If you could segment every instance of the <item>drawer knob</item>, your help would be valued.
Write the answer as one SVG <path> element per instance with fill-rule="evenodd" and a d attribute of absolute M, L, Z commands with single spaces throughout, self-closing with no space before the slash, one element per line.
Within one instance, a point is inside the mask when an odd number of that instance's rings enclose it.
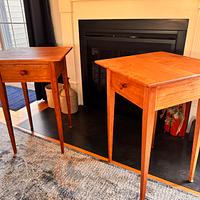
<path fill-rule="evenodd" d="M 22 75 L 23 76 L 28 74 L 28 71 L 26 70 L 20 70 L 20 75 Z"/>
<path fill-rule="evenodd" d="M 127 83 L 121 83 L 120 85 L 120 89 L 127 88 Z"/>

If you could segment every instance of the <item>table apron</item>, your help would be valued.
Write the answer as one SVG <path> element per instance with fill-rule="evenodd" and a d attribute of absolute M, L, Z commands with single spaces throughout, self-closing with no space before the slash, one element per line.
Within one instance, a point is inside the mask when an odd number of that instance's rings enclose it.
<path fill-rule="evenodd" d="M 157 86 L 156 89 L 155 110 L 158 110 L 166 108 L 184 103 L 195 100 L 200 99 L 200 79 L 199 77 L 196 77 L 188 79 L 174 82 L 163 85 Z M 111 75 L 111 87 L 113 87 L 114 91 L 130 101 L 138 106 L 143 109 L 144 94 L 145 86 L 139 84 L 134 82 L 134 81 L 124 76 L 114 72 L 112 72 Z"/>
<path fill-rule="evenodd" d="M 196 78 L 194 78 L 180 81 L 157 87 L 156 92 L 156 107 L 155 105 L 156 110 L 158 110 L 176 105 L 191 101 L 195 100 L 200 98 L 200 78 L 198 77 Z"/>

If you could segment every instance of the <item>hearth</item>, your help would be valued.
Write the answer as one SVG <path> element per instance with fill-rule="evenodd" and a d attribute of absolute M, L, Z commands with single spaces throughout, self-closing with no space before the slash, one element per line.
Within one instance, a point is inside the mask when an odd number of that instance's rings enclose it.
<path fill-rule="evenodd" d="M 94 63 L 95 60 L 123 56 L 159 51 L 165 51 L 179 54 L 183 54 L 188 24 L 188 19 L 113 19 L 115 20 L 79 20 L 80 45 L 81 55 L 82 82 L 83 86 L 83 98 L 85 106 L 101 109 L 106 109 L 106 75 L 105 70 Z M 116 111 L 122 113 L 141 113 L 140 109 L 118 95 L 116 97 Z"/>

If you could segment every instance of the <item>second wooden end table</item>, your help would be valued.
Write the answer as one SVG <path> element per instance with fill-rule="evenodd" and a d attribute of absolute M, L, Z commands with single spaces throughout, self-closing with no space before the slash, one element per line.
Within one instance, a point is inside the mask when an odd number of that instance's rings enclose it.
<path fill-rule="evenodd" d="M 193 181 L 200 145 L 200 133 L 199 135 L 200 126 L 200 60 L 190 58 L 164 52 L 157 52 L 117 58 L 96 61 L 97 64 L 107 69 L 107 105 L 108 127 L 108 151 L 109 161 L 112 162 L 113 136 L 114 111 L 115 99 L 115 92 L 119 94 L 138 106 L 143 109 L 142 124 L 142 143 L 141 166 L 140 200 L 144 200 L 146 191 L 147 179 L 149 167 L 152 140 L 155 118 L 157 110 L 169 107 L 198 99 L 199 100 L 197 114 L 197 121 L 195 129 L 191 163 L 190 168 L 189 181 Z"/>
<path fill-rule="evenodd" d="M 59 137 L 61 148 L 61 152 L 64 153 L 64 145 L 63 130 L 61 113 L 59 92 L 57 82 L 58 77 L 62 74 L 66 96 L 67 105 L 68 109 L 68 123 L 70 128 L 72 126 L 71 117 L 69 90 L 67 71 L 66 64 L 65 56 L 69 53 L 72 48 L 70 47 L 34 47 L 30 48 L 18 48 L 12 49 L 5 51 L 0 51 L 0 97 L 8 129 L 14 153 L 15 155 L 17 152 L 14 134 L 9 109 L 8 102 L 5 85 L 6 82 L 21 82 L 25 98 L 26 105 L 31 128 L 33 132 L 33 125 L 31 115 L 31 111 L 29 103 L 27 87 L 26 82 L 50 82 L 52 86 L 52 90 L 53 98 L 55 106 L 55 111 L 57 123 Z"/>

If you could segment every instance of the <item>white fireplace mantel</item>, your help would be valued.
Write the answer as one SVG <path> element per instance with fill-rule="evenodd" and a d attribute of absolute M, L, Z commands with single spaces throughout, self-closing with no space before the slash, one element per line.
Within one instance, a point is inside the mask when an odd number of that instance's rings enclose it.
<path fill-rule="evenodd" d="M 70 78 L 70 82 L 73 88 L 77 89 L 79 100 L 79 104 L 83 104 L 82 97 L 82 84 L 81 75 L 80 54 L 79 37 L 78 20 L 81 19 L 144 19 L 152 18 L 151 19 L 157 18 L 170 19 L 176 18 L 177 19 L 189 19 L 189 24 L 185 47 L 184 54 L 185 55 L 193 57 L 200 58 L 200 0 L 182 0 L 178 1 L 170 0 L 122 0 L 50 0 L 54 26 L 57 43 L 60 45 L 68 45 L 73 46 L 73 50 L 68 57 L 68 71 Z M 195 112 L 195 106 L 193 106 L 194 111 L 192 113 L 193 116 Z"/>

